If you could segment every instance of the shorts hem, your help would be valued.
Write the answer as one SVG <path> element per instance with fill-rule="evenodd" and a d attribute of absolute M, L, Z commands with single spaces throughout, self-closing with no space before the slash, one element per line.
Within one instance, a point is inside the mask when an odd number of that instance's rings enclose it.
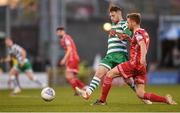
<path fill-rule="evenodd" d="M 128 77 L 127 73 L 126 75 L 121 65 L 118 65 L 117 67 L 119 72 L 122 76 L 124 78 L 128 78 Z"/>
<path fill-rule="evenodd" d="M 33 70 L 32 69 L 28 69 L 23 72 L 33 72 Z"/>
<path fill-rule="evenodd" d="M 110 71 L 112 68 L 110 66 L 104 63 L 101 63 L 98 65 L 103 66 L 109 69 Z"/>

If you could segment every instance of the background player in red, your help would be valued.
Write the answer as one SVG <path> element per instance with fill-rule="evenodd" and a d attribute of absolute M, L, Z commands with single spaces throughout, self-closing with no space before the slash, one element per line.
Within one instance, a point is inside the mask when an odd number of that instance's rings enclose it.
<path fill-rule="evenodd" d="M 78 87 L 82 89 L 85 86 L 83 82 L 82 82 L 77 78 L 77 74 L 79 69 L 79 56 L 77 52 L 75 44 L 70 35 L 67 34 L 64 28 L 65 27 L 59 27 L 56 29 L 56 33 L 60 40 L 60 44 L 64 49 L 65 50 L 65 54 L 61 61 L 60 62 L 59 61 L 60 65 L 64 65 L 66 66 L 66 70 L 65 75 L 67 80 L 71 85 L 75 92 L 75 87 Z M 75 93 L 76 95 L 76 92 Z"/>
<path fill-rule="evenodd" d="M 132 13 L 127 16 L 128 28 L 133 31 L 133 37 L 130 39 L 129 37 L 130 43 L 130 60 L 126 62 L 120 64 L 108 72 L 104 79 L 102 95 L 100 99 L 101 101 L 105 102 L 106 100 L 107 95 L 111 87 L 112 79 L 117 76 L 121 76 L 125 78 L 133 77 L 134 80 L 136 85 L 136 93 L 139 98 L 149 100 L 153 102 L 160 102 L 170 104 L 172 105 L 177 104 L 172 98 L 170 95 L 163 96 L 159 96 L 159 95 L 153 93 L 149 93 L 145 92 L 145 85 L 147 76 L 146 67 L 146 56 L 149 46 L 149 38 L 148 34 L 144 29 L 140 28 L 141 18 L 140 14 L 138 13 Z M 126 38 L 129 36 L 125 35 L 120 36 Z"/>

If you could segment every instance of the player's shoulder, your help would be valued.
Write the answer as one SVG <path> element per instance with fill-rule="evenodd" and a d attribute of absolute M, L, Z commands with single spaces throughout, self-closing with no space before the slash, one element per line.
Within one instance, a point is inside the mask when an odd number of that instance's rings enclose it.
<path fill-rule="evenodd" d="M 16 49 L 21 47 L 17 44 L 13 44 L 12 48 L 15 49 L 16 47 Z"/>
<path fill-rule="evenodd" d="M 125 20 L 120 20 L 117 24 L 113 23 L 112 24 L 112 28 L 120 29 L 124 29 L 122 28 L 127 27 L 127 21 Z"/>
<path fill-rule="evenodd" d="M 149 36 L 145 29 L 141 28 L 139 28 L 134 34 L 134 36 L 138 39 L 142 39 L 144 37 L 145 38 L 149 38 Z"/>
<path fill-rule="evenodd" d="M 127 23 L 127 20 L 121 20 L 120 23 L 123 24 Z"/>
<path fill-rule="evenodd" d="M 122 26 L 123 25 L 127 25 L 127 21 L 126 20 L 122 20 L 118 23 Z"/>
<path fill-rule="evenodd" d="M 17 50 L 21 50 L 24 49 L 24 48 L 17 44 L 13 44 L 13 47 L 12 48 Z"/>
<path fill-rule="evenodd" d="M 147 34 L 146 30 L 142 28 L 138 28 L 140 29 L 136 30 L 135 34 Z"/>
<path fill-rule="evenodd" d="M 67 35 L 66 33 L 65 40 L 72 40 L 72 38 L 68 33 Z"/>
<path fill-rule="evenodd" d="M 70 35 L 66 33 L 65 36 L 66 37 L 70 37 Z"/>

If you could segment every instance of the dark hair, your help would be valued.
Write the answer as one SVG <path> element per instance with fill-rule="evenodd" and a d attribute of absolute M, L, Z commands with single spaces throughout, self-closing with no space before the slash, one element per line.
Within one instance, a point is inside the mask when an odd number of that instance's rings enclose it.
<path fill-rule="evenodd" d="M 59 27 L 58 28 L 57 26 L 56 31 L 60 30 L 64 30 L 66 29 L 62 26 Z"/>
<path fill-rule="evenodd" d="M 131 18 L 130 19 L 135 21 L 138 25 L 139 24 L 141 23 L 141 17 L 140 13 L 131 13 L 127 15 L 127 18 Z"/>
<path fill-rule="evenodd" d="M 122 9 L 120 7 L 116 6 L 111 6 L 109 10 L 109 12 L 111 12 L 116 11 L 114 12 L 121 11 L 122 13 Z"/>

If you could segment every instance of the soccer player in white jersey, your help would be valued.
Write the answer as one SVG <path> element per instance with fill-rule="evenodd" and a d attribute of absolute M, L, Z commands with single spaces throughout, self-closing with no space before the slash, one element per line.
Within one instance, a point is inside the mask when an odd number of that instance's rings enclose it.
<path fill-rule="evenodd" d="M 19 74 L 21 72 L 25 72 L 25 73 L 30 80 L 31 80 L 42 87 L 46 86 L 40 82 L 33 74 L 33 72 L 31 64 L 27 58 L 27 55 L 25 49 L 20 46 L 16 44 L 14 44 L 13 40 L 10 38 L 6 38 L 5 41 L 5 43 L 8 48 L 8 54 L 7 58 L 11 56 L 9 55 L 13 55 L 16 58 L 18 62 L 17 65 L 16 65 L 10 70 L 9 75 L 10 73 L 10 78 L 14 85 L 13 92 L 13 94 L 17 94 L 17 93 L 21 92 L 21 88 L 19 86 L 15 77 L 15 75 Z"/>

